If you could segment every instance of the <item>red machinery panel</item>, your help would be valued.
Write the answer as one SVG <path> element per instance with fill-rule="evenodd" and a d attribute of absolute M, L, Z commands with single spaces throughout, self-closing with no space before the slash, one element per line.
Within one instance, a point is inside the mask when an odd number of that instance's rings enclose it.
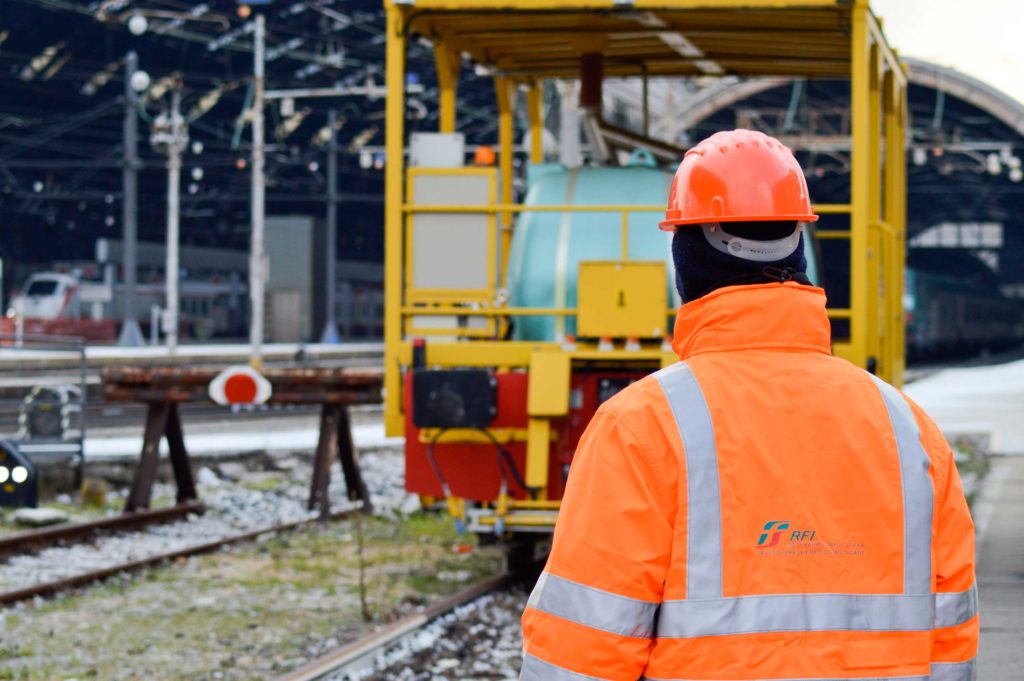
<path fill-rule="evenodd" d="M 562 497 L 571 461 L 583 432 L 599 405 L 630 383 L 644 376 L 646 371 L 578 371 L 571 377 L 570 411 L 566 418 L 552 420 L 551 429 L 553 435 L 550 453 L 547 499 L 558 499 Z M 439 443 L 434 446 L 434 457 L 451 490 L 453 495 L 477 502 L 495 501 L 502 481 L 497 448 L 492 442 L 478 443 Z M 441 484 L 429 461 L 427 454 L 428 444 L 421 441 L 421 430 L 415 427 L 412 417 L 412 372 L 407 372 L 404 377 L 404 403 L 406 436 L 405 457 L 405 488 L 412 493 L 437 497 L 443 497 Z M 528 374 L 524 371 L 496 372 L 498 413 L 490 427 L 492 431 L 504 429 L 526 429 L 528 420 L 527 411 Z M 525 442 L 508 442 L 503 445 L 509 452 L 521 476 L 525 474 Z M 527 498 L 525 491 L 510 478 L 508 482 L 509 492 L 517 499 Z"/>

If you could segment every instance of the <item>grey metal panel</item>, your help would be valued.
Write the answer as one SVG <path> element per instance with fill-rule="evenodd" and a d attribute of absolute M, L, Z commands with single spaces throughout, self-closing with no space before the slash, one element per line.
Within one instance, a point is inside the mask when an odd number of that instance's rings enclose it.
<path fill-rule="evenodd" d="M 489 215 L 483 214 L 417 214 L 412 216 L 412 287 L 416 289 L 486 289 L 489 284 Z M 491 178 L 484 175 L 416 176 L 413 186 L 412 203 L 416 205 L 486 205 L 490 202 Z"/>
<path fill-rule="evenodd" d="M 439 168 L 462 167 L 465 162 L 465 141 L 463 133 L 421 133 L 412 133 L 410 140 L 409 166 L 414 167 L 424 167 Z"/>

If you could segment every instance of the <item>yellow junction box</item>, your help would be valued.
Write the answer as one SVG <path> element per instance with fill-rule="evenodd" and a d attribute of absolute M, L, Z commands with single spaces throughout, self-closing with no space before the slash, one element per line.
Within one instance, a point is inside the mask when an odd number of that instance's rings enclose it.
<path fill-rule="evenodd" d="M 621 338 L 661 338 L 666 336 L 667 308 L 666 266 L 663 262 L 647 261 L 583 261 L 579 266 L 577 305 L 577 335 L 584 338 L 604 337 Z"/>

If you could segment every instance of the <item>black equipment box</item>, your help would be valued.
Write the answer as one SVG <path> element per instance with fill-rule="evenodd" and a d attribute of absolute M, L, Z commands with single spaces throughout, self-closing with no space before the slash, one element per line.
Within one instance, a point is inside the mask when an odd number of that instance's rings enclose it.
<path fill-rule="evenodd" d="M 439 370 L 417 369 L 413 375 L 413 422 L 417 428 L 485 428 L 489 426 L 497 414 L 497 382 L 488 369 L 463 369 Z"/>

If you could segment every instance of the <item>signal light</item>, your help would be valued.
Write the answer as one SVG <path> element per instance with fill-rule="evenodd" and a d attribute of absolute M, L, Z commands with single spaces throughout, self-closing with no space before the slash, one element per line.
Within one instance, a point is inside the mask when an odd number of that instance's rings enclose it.
<path fill-rule="evenodd" d="M 20 450 L 14 442 L 4 439 L 0 444 L 0 507 L 36 507 L 38 503 L 38 481 L 35 466 Z"/>

